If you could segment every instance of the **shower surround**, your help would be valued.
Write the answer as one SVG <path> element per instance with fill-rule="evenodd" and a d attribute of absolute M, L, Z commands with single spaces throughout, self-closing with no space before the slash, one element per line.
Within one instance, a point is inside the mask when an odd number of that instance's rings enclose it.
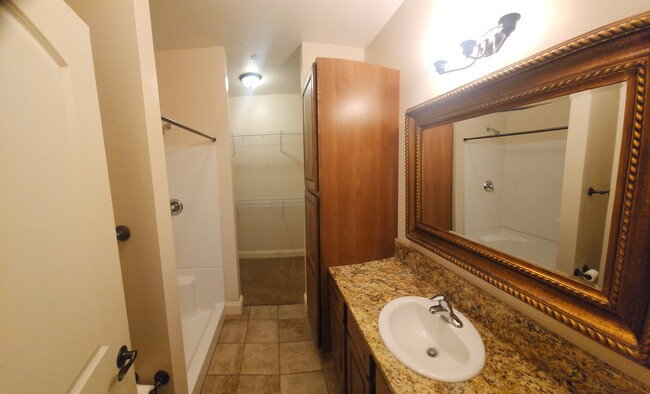
<path fill-rule="evenodd" d="M 218 203 L 216 148 L 211 142 L 191 147 L 169 148 L 165 150 L 170 198 L 179 200 L 184 206 L 181 213 L 172 217 L 183 334 L 189 393 L 199 392 L 201 388 L 199 383 L 203 381 L 216 341 L 216 336 L 223 324 L 225 303 L 223 263 L 222 258 Z"/>

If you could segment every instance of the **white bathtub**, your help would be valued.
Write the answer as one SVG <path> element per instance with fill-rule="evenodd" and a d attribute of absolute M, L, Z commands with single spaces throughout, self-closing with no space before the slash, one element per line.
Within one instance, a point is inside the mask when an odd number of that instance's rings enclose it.
<path fill-rule="evenodd" d="M 216 344 L 217 336 L 223 324 L 225 303 L 221 302 L 215 302 L 216 298 L 210 296 L 210 269 L 179 269 L 178 282 L 183 336 L 189 393 L 200 393 L 201 385 L 206 375 L 210 360 Z M 193 271 L 204 271 L 201 275 L 196 275 Z"/>
<path fill-rule="evenodd" d="M 536 264 L 548 269 L 555 270 L 557 266 L 557 254 L 558 248 L 556 242 L 507 228 L 501 227 L 465 235 L 465 237 L 492 248 L 530 262 L 535 262 Z"/>

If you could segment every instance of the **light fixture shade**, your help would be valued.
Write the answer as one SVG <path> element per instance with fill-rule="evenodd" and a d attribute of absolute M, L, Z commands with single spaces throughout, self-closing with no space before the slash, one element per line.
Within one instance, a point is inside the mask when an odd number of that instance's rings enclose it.
<path fill-rule="evenodd" d="M 522 16 L 518 13 L 510 13 L 502 16 L 499 20 L 498 25 L 488 30 L 478 41 L 472 39 L 461 42 L 462 52 L 465 57 L 470 60 L 470 63 L 464 66 L 451 69 L 446 69 L 447 62 L 443 60 L 439 60 L 434 63 L 435 70 L 439 74 L 443 74 L 466 69 L 470 67 L 479 59 L 493 55 L 499 51 L 509 36 L 516 28 L 517 23 Z"/>
<path fill-rule="evenodd" d="M 258 86 L 262 78 L 260 74 L 252 72 L 248 72 L 248 73 L 241 74 L 239 77 L 240 81 L 249 89 L 253 89 Z"/>

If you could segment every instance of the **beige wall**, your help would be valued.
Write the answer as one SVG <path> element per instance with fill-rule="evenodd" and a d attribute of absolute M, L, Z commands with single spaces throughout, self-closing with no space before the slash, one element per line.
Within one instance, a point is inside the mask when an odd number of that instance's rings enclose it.
<path fill-rule="evenodd" d="M 366 48 L 365 57 L 367 62 L 400 69 L 400 115 L 404 115 L 406 109 L 484 75 L 583 33 L 609 23 L 650 9 L 650 0 L 626 0 L 614 2 L 606 0 L 576 0 L 569 2 L 561 0 L 539 0 L 520 2 L 498 0 L 472 4 L 473 9 L 468 13 L 466 3 L 424 0 L 406 0 L 371 44 Z M 430 256 L 452 270 L 566 338 L 625 372 L 649 384 L 650 376 L 647 369 L 632 362 L 583 336 L 540 312 L 472 276 L 445 260 L 407 241 L 405 237 L 404 216 L 404 123 L 400 127 L 400 172 L 398 238 Z M 495 24 L 501 15 L 516 11 L 523 15 L 517 28 L 501 51 L 497 55 L 479 61 L 470 69 L 440 76 L 434 71 L 433 62 L 441 58 L 449 58 L 448 54 L 458 50 L 457 44 L 464 39 L 479 35 Z M 472 26 L 483 27 L 476 32 L 460 31 Z"/>
<path fill-rule="evenodd" d="M 313 63 L 317 57 L 327 57 L 360 61 L 365 61 L 365 50 L 361 48 L 319 43 L 303 42 L 301 45 L 301 86 L 303 86 L 306 79 L 310 72 Z"/>
<path fill-rule="evenodd" d="M 233 157 L 233 185 L 236 202 L 239 254 L 243 258 L 264 258 L 286 256 L 302 256 L 304 252 L 304 204 L 297 202 L 303 200 L 304 183 L 301 94 L 282 94 L 274 95 L 230 97 L 229 102 L 230 128 L 234 136 L 268 133 L 273 135 L 259 136 L 233 137 L 233 143 L 236 153 Z M 288 134 L 281 137 L 280 131 L 301 134 Z"/>
<path fill-rule="evenodd" d="M 158 83 L 160 91 L 160 105 L 165 116 L 212 136 L 216 137 L 218 184 L 222 255 L 224 274 L 226 302 L 228 306 L 227 312 L 231 310 L 231 306 L 239 302 L 240 296 L 236 230 L 233 196 L 231 158 L 231 142 L 228 130 L 228 102 L 226 80 L 226 56 L 224 47 L 203 48 L 155 51 L 156 65 L 158 72 Z M 165 134 L 165 147 L 177 147 L 199 145 L 212 142 L 201 137 L 174 127 Z"/>
<path fill-rule="evenodd" d="M 169 387 L 178 393 L 187 392 L 173 243 L 162 135 L 160 131 L 160 115 L 148 1 L 144 0 L 87 2 L 79 0 L 68 0 L 69 5 L 90 27 L 92 47 L 115 219 L 115 223 L 130 226 L 132 239 L 118 243 L 132 346 L 139 351 L 135 367 L 142 383 L 153 383 L 153 376 L 157 370 L 167 370 L 173 378 Z"/>

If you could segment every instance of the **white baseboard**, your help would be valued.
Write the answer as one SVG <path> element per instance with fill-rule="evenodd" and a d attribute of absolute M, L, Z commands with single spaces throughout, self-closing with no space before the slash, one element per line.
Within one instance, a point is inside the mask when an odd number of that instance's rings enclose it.
<path fill-rule="evenodd" d="M 288 250 L 277 250 L 255 251 L 239 251 L 239 258 L 250 259 L 278 258 L 297 257 L 301 257 L 305 255 L 305 249 L 290 249 Z"/>
<path fill-rule="evenodd" d="M 240 295 L 240 297 L 238 301 L 234 302 L 226 302 L 225 305 L 224 311 L 226 315 L 241 315 L 243 308 L 243 295 Z"/>

